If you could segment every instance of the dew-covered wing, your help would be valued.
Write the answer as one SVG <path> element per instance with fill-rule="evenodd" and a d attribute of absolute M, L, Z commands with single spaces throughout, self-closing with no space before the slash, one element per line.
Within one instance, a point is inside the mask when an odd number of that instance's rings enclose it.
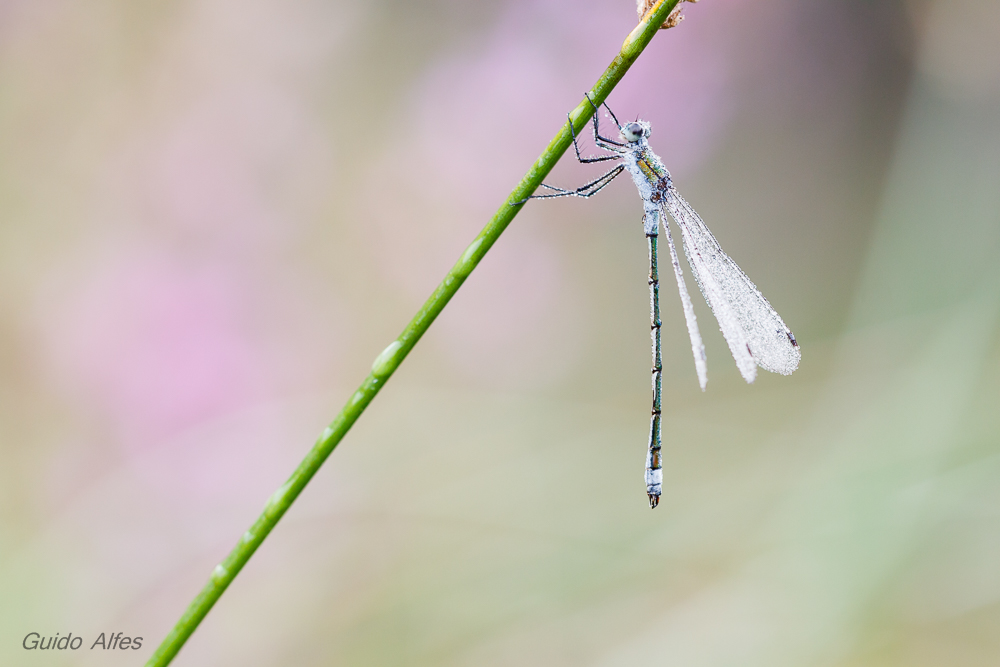
<path fill-rule="evenodd" d="M 662 214 L 662 220 L 668 244 L 671 261 L 680 296 L 691 343 L 698 378 L 701 389 L 705 390 L 707 383 L 707 365 L 705 349 L 700 334 L 692 303 L 688 293 L 669 225 L 666 216 Z"/>
<path fill-rule="evenodd" d="M 766 370 L 786 375 L 791 374 L 798 366 L 801 356 L 798 345 L 789 329 L 748 277 L 724 251 L 700 217 L 672 186 L 668 190 L 664 202 L 665 207 L 677 223 L 681 231 L 684 249 L 700 288 L 717 319 L 742 374 L 749 383 L 755 378 L 754 362 Z"/>

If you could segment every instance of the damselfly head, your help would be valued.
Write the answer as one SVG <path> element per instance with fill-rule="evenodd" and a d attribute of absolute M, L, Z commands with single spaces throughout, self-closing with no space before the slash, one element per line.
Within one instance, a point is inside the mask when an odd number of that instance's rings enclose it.
<path fill-rule="evenodd" d="M 626 124 L 622 127 L 621 132 L 622 137 L 629 143 L 634 143 L 645 137 L 646 138 L 650 137 L 651 129 L 649 123 L 642 121 L 637 121 Z"/>

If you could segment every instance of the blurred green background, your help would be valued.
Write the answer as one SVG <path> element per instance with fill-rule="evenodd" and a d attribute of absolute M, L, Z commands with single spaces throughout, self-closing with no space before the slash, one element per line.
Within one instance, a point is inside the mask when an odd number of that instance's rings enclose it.
<path fill-rule="evenodd" d="M 642 483 L 649 399 L 646 263 L 640 200 L 624 178 L 593 199 L 532 202 L 525 208 L 182 651 L 178 665 L 681 665 L 688 667 L 988 666 L 1000 663 L 1000 6 L 993 0 L 707 1 L 685 6 L 686 22 L 660 34 L 609 100 L 619 117 L 643 117 L 678 187 L 795 332 L 804 355 L 796 374 L 743 383 L 704 303 L 696 303 L 709 357 L 709 390 L 699 391 L 679 302 L 668 283 L 664 292 L 665 497 L 651 513 Z M 5 665 L 123 665 L 143 662 L 286 476 L 577 104 L 636 22 L 628 0 L 381 1 L 7 2 L 0 5 L 0 658 Z M 85 637 L 81 651 L 26 652 L 20 642 L 29 631 Z M 144 637 L 140 652 L 87 650 L 102 631 Z M 573 187 L 601 173 L 567 158 L 548 182 Z"/>

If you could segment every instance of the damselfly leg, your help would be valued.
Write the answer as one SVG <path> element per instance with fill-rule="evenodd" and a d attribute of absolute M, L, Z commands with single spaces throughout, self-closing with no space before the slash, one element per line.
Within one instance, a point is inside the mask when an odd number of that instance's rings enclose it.
<path fill-rule="evenodd" d="M 625 169 L 625 165 L 618 165 L 597 179 L 574 190 L 568 190 L 545 184 L 541 184 L 542 187 L 555 191 L 558 194 L 534 195 L 528 198 L 551 198 L 567 196 L 575 196 L 585 198 L 589 198 L 598 192 L 606 186 Z"/>
<path fill-rule="evenodd" d="M 585 97 L 594 110 L 594 114 L 593 119 L 595 143 L 600 147 L 613 152 L 620 153 L 625 152 L 614 147 L 625 148 L 625 144 L 606 138 L 600 135 L 599 126 L 599 109 L 594 104 L 586 92 Z M 603 105 L 620 131 L 622 128 L 615 115 L 605 101 Z"/>

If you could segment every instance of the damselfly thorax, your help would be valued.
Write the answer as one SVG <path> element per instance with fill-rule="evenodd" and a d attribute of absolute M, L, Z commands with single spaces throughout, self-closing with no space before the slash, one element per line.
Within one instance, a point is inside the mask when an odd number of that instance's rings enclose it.
<path fill-rule="evenodd" d="M 550 198 L 568 196 L 591 197 L 627 169 L 643 201 L 643 224 L 649 252 L 650 319 L 652 346 L 652 383 L 653 395 L 645 477 L 650 507 L 657 507 L 662 488 L 661 441 L 661 390 L 662 380 L 657 243 L 661 224 L 665 233 L 690 339 L 701 390 L 707 386 L 707 365 L 704 347 L 667 218 L 674 219 L 690 267 L 701 292 L 712 311 L 741 373 L 747 382 L 754 382 L 757 366 L 786 376 L 796 369 L 801 357 L 799 347 L 792 333 L 749 278 L 723 250 L 698 214 L 678 193 L 664 164 L 648 145 L 651 126 L 640 119 L 622 126 L 605 103 L 606 109 L 618 128 L 621 142 L 600 135 L 598 109 L 594 107 L 593 127 L 595 144 L 610 154 L 585 158 L 581 156 L 571 118 L 569 123 L 577 159 L 584 163 L 612 161 L 619 163 L 600 177 L 572 191 L 543 184 L 552 194 L 536 195 L 529 198 Z"/>

